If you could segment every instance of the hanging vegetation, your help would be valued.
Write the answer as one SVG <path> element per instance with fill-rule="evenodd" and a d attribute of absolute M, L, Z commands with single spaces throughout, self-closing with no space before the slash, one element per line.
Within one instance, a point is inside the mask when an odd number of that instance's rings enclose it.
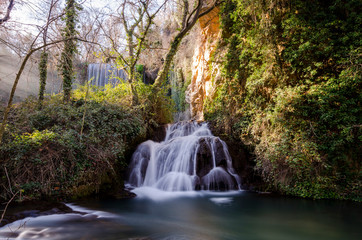
<path fill-rule="evenodd" d="M 223 4 L 221 16 L 223 32 L 223 38 L 218 46 L 228 49 L 223 64 L 224 78 L 215 84 L 217 91 L 206 102 L 204 111 L 207 120 L 213 120 L 221 128 L 236 138 L 253 147 L 256 160 L 256 168 L 273 188 L 284 193 L 305 197 L 324 198 L 361 199 L 361 122 L 362 117 L 361 104 L 361 30 L 360 1 L 354 1 L 276 1 L 244 1 L 228 0 Z"/>
<path fill-rule="evenodd" d="M 79 8 L 75 0 L 66 0 L 65 17 L 65 27 L 63 31 L 63 35 L 64 39 L 69 39 L 64 42 L 64 47 L 61 55 L 61 59 L 60 68 L 63 80 L 64 102 L 69 102 L 70 100 L 72 85 L 74 76 L 73 61 L 74 56 L 76 52 L 76 41 L 69 38 L 75 37 L 77 33 L 75 29 L 76 23 L 77 11 Z"/>

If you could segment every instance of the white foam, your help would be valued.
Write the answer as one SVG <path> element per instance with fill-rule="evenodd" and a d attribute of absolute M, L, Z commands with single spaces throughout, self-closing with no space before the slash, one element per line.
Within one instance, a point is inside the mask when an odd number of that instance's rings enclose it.
<path fill-rule="evenodd" d="M 209 190 L 225 190 L 240 189 L 240 179 L 236 172 L 232 166 L 232 159 L 227 149 L 227 145 L 219 138 L 212 135 L 207 123 L 200 124 L 196 122 L 180 122 L 168 126 L 166 134 L 165 140 L 159 143 L 155 142 L 149 140 L 139 145 L 132 157 L 130 168 L 129 184 L 135 187 L 150 187 L 173 192 L 180 191 L 190 191 L 198 189 Z M 209 159 L 204 160 L 200 160 L 199 154 L 204 154 L 206 151 Z M 197 161 L 205 161 L 200 167 Z M 202 167 L 204 163 L 208 168 Z M 204 174 L 198 173 L 202 170 Z M 216 162 L 220 159 L 220 163 Z M 223 166 L 218 166 L 219 163 Z"/>
<path fill-rule="evenodd" d="M 35 217 L 28 217 L 11 223 L 4 226 L 0 228 L 0 234 L 9 230 L 16 232 L 20 232 L 19 233 L 18 239 L 24 239 L 24 236 L 27 236 L 26 239 L 30 239 L 33 234 L 35 239 L 37 236 L 43 235 L 47 232 L 46 228 L 40 232 L 38 228 L 34 228 L 30 226 L 35 226 L 40 223 L 42 225 L 47 226 L 47 223 L 66 221 L 69 221 L 70 219 L 89 218 L 101 219 L 102 218 L 116 218 L 117 215 L 102 211 L 98 211 L 92 210 L 86 208 L 80 207 L 74 204 L 67 203 L 66 205 L 74 211 L 81 212 L 80 213 L 55 214 Z M 25 228 L 21 226 L 26 226 Z"/>
<path fill-rule="evenodd" d="M 84 217 L 88 217 L 93 216 L 97 218 L 113 218 L 117 217 L 117 215 L 107 212 L 102 211 L 98 211 L 89 209 L 82 207 L 76 205 L 71 203 L 68 203 L 64 205 L 66 205 L 74 211 L 86 213 L 84 216 Z"/>
<path fill-rule="evenodd" d="M 187 198 L 194 197 L 200 197 L 211 196 L 220 198 L 225 197 L 233 196 L 241 194 L 243 192 L 242 190 L 234 191 L 221 192 L 207 191 L 167 191 L 161 190 L 157 188 L 151 187 L 141 187 L 130 190 L 137 195 L 137 198 L 144 199 L 149 199 L 153 201 L 164 201 L 171 200 L 176 198 L 189 197 Z"/>
<path fill-rule="evenodd" d="M 233 198 L 229 197 L 213 197 L 215 198 L 210 198 L 210 200 L 218 205 L 222 205 L 229 204 L 233 201 Z"/>
<path fill-rule="evenodd" d="M 243 190 L 235 190 L 233 191 L 226 191 L 222 192 L 210 191 L 201 191 L 203 197 L 204 196 L 211 196 L 220 197 L 235 196 L 243 193 L 245 191 Z"/>
<path fill-rule="evenodd" d="M 150 187 L 140 187 L 132 190 L 132 192 L 136 194 L 138 199 L 139 198 L 144 198 L 149 199 L 155 201 L 162 201 L 169 200 L 182 197 L 194 197 L 201 196 L 201 193 L 196 191 L 171 191 L 173 192 L 168 191 L 164 191 L 156 188 Z"/>

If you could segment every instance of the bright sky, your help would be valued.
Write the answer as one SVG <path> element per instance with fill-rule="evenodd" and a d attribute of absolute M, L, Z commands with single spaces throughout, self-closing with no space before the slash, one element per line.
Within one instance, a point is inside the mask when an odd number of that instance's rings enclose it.
<path fill-rule="evenodd" d="M 10 16 L 11 21 L 14 21 L 24 23 L 30 23 L 34 22 L 34 19 L 32 17 L 31 11 L 29 6 L 22 6 L 15 1 L 15 4 L 12 12 L 11 12 Z"/>
<path fill-rule="evenodd" d="M 20 0 L 15 0 L 15 3 L 13 11 L 11 13 L 11 21 L 20 22 L 20 23 L 29 24 L 36 24 L 37 22 L 35 18 L 36 14 L 36 12 L 40 10 L 41 11 L 45 12 L 48 10 L 44 9 L 39 9 L 39 5 L 43 2 L 46 2 L 50 0 L 26 0 L 18 1 Z M 120 1 L 114 0 L 84 0 L 80 1 L 84 7 L 88 8 L 92 7 L 93 8 L 103 8 L 106 6 L 110 6 L 115 5 L 115 4 Z M 61 0 L 62 6 L 63 8 L 66 0 Z M 0 0 L 1 1 L 8 1 L 6 0 Z"/>

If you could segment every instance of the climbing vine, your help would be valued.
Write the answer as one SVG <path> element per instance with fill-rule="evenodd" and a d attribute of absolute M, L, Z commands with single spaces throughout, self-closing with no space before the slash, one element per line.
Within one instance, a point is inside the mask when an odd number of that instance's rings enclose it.
<path fill-rule="evenodd" d="M 361 44 L 361 17 L 358 13 L 361 6 L 360 1 L 292 1 L 244 1 L 228 0 L 222 7 L 221 16 L 223 35 L 220 46 L 226 48 L 228 54 L 224 55 L 223 78 L 216 86 L 217 92 L 206 102 L 204 111 L 206 119 L 214 121 L 222 128 L 234 137 L 253 147 L 256 160 L 256 169 L 273 188 L 288 194 L 317 198 L 347 198 L 361 200 L 361 116 Z"/>
<path fill-rule="evenodd" d="M 47 66 L 48 58 L 48 54 L 45 49 L 44 52 L 43 50 L 40 57 L 39 68 L 39 94 L 38 98 L 39 102 L 38 104 L 41 109 L 42 105 L 44 98 L 45 88 L 47 77 Z"/>
<path fill-rule="evenodd" d="M 81 10 L 75 0 L 66 0 L 65 17 L 65 27 L 63 31 L 63 39 L 69 39 L 64 42 L 64 47 L 61 55 L 60 68 L 63 80 L 64 102 L 68 102 L 70 99 L 73 79 L 74 75 L 73 64 L 73 59 L 76 52 L 76 41 L 69 38 L 75 37 L 77 33 L 75 28 L 76 24 L 77 10 Z"/>

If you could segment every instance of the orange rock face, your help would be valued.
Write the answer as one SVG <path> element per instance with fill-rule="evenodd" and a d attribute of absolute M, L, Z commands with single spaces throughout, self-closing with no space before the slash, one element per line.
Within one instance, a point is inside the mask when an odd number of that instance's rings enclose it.
<path fill-rule="evenodd" d="M 219 74 L 219 70 L 212 62 L 212 57 L 214 53 L 216 48 L 217 40 L 219 38 L 220 32 L 219 10 L 220 9 L 216 8 L 208 14 L 199 19 L 200 26 L 201 30 L 201 39 L 200 43 L 196 48 L 195 53 L 193 57 L 192 72 L 192 79 L 187 91 L 188 99 L 190 102 L 191 117 L 197 120 L 203 120 L 203 106 L 205 98 L 210 94 L 213 89 L 213 85 L 212 81 L 213 77 Z"/>

